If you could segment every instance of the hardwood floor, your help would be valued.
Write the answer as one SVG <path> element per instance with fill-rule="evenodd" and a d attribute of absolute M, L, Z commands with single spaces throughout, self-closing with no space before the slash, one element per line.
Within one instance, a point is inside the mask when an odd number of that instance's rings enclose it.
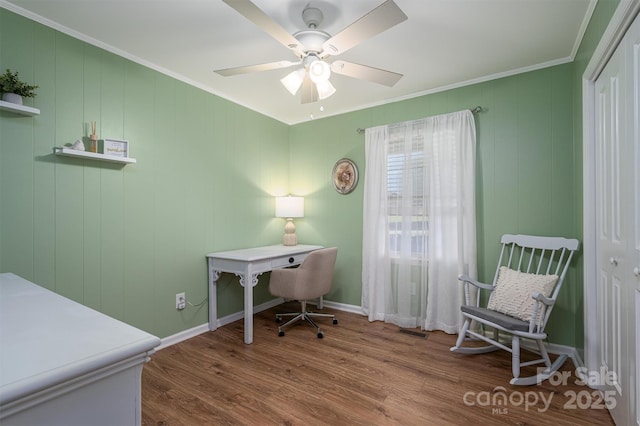
<path fill-rule="evenodd" d="M 325 309 L 338 315 L 339 325 L 332 325 L 330 320 L 320 320 L 325 336 L 319 340 L 311 327 L 303 324 L 291 326 L 284 337 L 278 337 L 274 316 L 276 312 L 296 311 L 297 305 L 291 302 L 258 314 L 254 318 L 254 344 L 243 344 L 243 324 L 241 320 L 159 351 L 142 370 L 142 425 L 534 425 L 614 425 L 608 413 L 593 390 L 576 384 L 573 363 L 567 362 L 563 369 L 571 373 L 567 385 L 552 386 L 548 381 L 539 386 L 517 387 L 509 385 L 511 366 L 509 353 L 501 351 L 480 355 L 460 355 L 449 352 L 457 337 L 439 332 L 427 332 L 426 337 L 402 332 L 396 326 L 379 322 L 369 323 L 364 316 Z"/>

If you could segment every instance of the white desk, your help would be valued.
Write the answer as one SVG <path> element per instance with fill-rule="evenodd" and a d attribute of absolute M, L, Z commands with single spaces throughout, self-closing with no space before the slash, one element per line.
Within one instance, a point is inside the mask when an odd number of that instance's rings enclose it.
<path fill-rule="evenodd" d="M 258 275 L 276 269 L 299 265 L 310 252 L 323 248 L 322 246 L 312 245 L 299 245 L 293 246 L 275 245 L 207 254 L 210 287 L 209 294 L 209 329 L 212 331 L 217 329 L 217 307 L 216 286 L 220 273 L 224 272 L 236 274 L 240 279 L 240 283 L 244 288 L 244 342 L 250 345 L 253 341 L 253 288 L 258 282 Z"/>
<path fill-rule="evenodd" d="M 143 366 L 160 342 L 158 338 L 48 290 L 11 273 L 1 273 L 0 281 L 0 425 L 141 425 L 141 374 Z"/>

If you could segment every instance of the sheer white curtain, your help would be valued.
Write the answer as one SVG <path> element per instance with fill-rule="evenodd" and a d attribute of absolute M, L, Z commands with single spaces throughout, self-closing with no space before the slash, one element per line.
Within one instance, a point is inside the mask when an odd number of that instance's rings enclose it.
<path fill-rule="evenodd" d="M 461 324 L 459 309 L 462 302 L 462 288 L 456 277 L 463 273 L 476 277 L 475 170 L 475 125 L 472 113 L 467 110 L 418 120 L 366 129 L 365 145 L 366 162 L 364 182 L 362 305 L 370 320 L 382 320 L 403 327 L 419 327 L 426 330 L 442 330 L 448 333 L 457 333 Z"/>

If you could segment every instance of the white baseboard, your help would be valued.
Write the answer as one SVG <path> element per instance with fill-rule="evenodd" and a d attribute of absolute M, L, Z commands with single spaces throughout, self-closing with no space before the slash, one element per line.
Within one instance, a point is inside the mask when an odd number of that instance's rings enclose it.
<path fill-rule="evenodd" d="M 585 366 L 578 350 L 574 347 L 552 343 L 547 343 L 546 346 L 548 353 L 556 355 L 567 355 L 572 361 L 576 369 Z M 520 339 L 521 344 L 521 348 L 529 350 L 535 353 L 538 353 L 537 344 L 533 340 L 522 338 L 524 339 Z M 511 335 L 503 335 L 501 332 L 500 336 L 501 340 L 505 339 L 509 340 Z M 486 333 L 489 337 L 494 336 L 492 332 L 487 331 Z"/>
<path fill-rule="evenodd" d="M 323 301 L 323 306 L 338 310 L 357 314 L 364 315 L 364 313 L 361 306 L 353 305 L 346 304 L 328 301 Z"/>
<path fill-rule="evenodd" d="M 565 354 L 571 359 L 576 369 L 580 367 L 584 367 L 584 363 L 579 354 L 578 350 L 574 347 L 563 345 L 556 344 L 552 343 L 548 343 L 546 347 L 548 352 L 552 354 L 559 355 Z M 537 350 L 537 346 L 534 342 L 530 341 L 522 341 L 521 347 L 531 350 Z"/>
<path fill-rule="evenodd" d="M 163 349 L 209 331 L 208 323 L 206 323 L 161 339 L 161 343 L 156 349 L 156 351 Z M 557 355 L 566 354 L 572 361 L 576 369 L 585 366 L 578 350 L 574 347 L 550 343 L 546 345 L 548 352 Z M 361 306 L 340 303 L 324 300 L 323 306 L 341 311 L 365 315 Z M 244 311 L 240 311 L 221 318 L 217 319 L 217 326 L 218 328 L 244 318 Z M 284 303 L 283 298 L 277 298 L 254 307 L 254 314 L 261 312 Z M 526 339 L 521 339 L 521 347 L 532 351 L 537 352 L 537 347 L 535 343 Z"/>
<path fill-rule="evenodd" d="M 157 351 L 191 338 L 203 333 L 209 331 L 208 324 L 206 323 L 192 328 L 161 339 L 161 344 L 154 349 Z"/>
<path fill-rule="evenodd" d="M 209 331 L 208 322 L 161 339 L 161 344 L 155 348 L 157 351 L 207 332 Z M 352 313 L 363 314 L 361 306 L 350 305 L 328 301 L 324 301 L 322 305 L 334 309 Z M 244 318 L 244 311 L 240 311 L 217 319 L 217 327 L 223 326 Z M 274 307 L 284 303 L 284 299 L 277 298 L 256 306 L 255 305 L 253 310 L 255 314 Z"/>
<path fill-rule="evenodd" d="M 244 311 L 240 311 L 229 315 L 217 319 L 217 327 L 223 326 L 244 318 Z M 284 303 L 284 300 L 281 298 L 277 298 L 253 307 L 253 311 L 254 315 L 258 313 Z"/>

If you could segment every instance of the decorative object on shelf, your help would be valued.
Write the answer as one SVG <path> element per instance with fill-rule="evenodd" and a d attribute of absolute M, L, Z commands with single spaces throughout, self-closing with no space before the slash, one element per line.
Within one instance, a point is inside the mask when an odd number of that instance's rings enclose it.
<path fill-rule="evenodd" d="M 332 174 L 332 179 L 335 190 L 341 194 L 347 194 L 353 191 L 357 185 L 358 181 L 358 172 L 356 164 L 351 159 L 343 158 L 338 160 L 334 166 Z"/>
<path fill-rule="evenodd" d="M 96 132 L 96 121 L 91 121 L 90 124 L 91 128 L 91 132 L 89 136 L 90 142 L 91 140 L 90 147 L 90 152 L 98 153 L 98 140 Z"/>
<path fill-rule="evenodd" d="M 129 142 L 124 140 L 108 139 L 105 138 L 103 145 L 103 154 L 118 157 L 125 157 L 125 158 L 129 156 Z"/>
<path fill-rule="evenodd" d="M 4 74 L 0 75 L 0 91 L 2 94 L 2 100 L 6 102 L 22 105 L 23 103 L 22 97 L 32 98 L 36 96 L 35 90 L 39 87 L 36 85 L 30 85 L 21 81 L 18 76 L 18 72 L 13 72 L 7 68 Z"/>
<path fill-rule="evenodd" d="M 285 218 L 287 222 L 284 229 L 285 233 L 283 239 L 283 244 L 286 246 L 293 246 L 297 245 L 297 237 L 295 233 L 295 226 L 293 222 L 293 218 L 299 218 L 304 217 L 304 198 L 302 197 L 287 195 L 289 196 L 284 196 L 276 197 L 276 204 L 275 215 L 276 217 Z"/>
<path fill-rule="evenodd" d="M 71 146 L 71 149 L 79 151 L 85 151 L 85 147 L 83 142 L 81 139 L 77 139 Z"/>

